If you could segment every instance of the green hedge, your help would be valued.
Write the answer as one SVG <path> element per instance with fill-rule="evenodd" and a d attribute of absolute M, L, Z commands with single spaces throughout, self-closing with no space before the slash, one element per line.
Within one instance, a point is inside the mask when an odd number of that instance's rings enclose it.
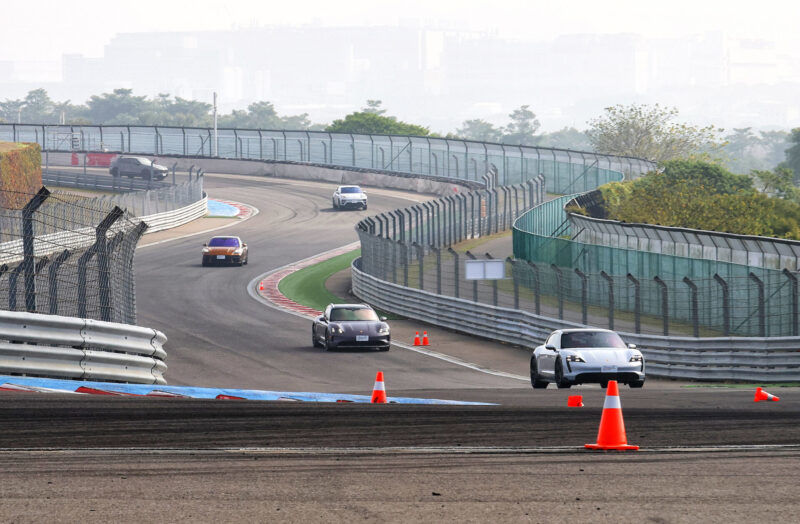
<path fill-rule="evenodd" d="M 0 207 L 8 209 L 21 209 L 42 186 L 41 155 L 41 150 L 38 144 L 26 143 L 16 143 L 0 142 Z"/>

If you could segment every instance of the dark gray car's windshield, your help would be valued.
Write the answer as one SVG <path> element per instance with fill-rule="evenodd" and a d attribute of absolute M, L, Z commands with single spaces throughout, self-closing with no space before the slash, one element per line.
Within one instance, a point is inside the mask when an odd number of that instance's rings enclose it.
<path fill-rule="evenodd" d="M 234 238 L 212 238 L 209 243 L 209 247 L 239 247 L 239 243 L 238 239 Z"/>
<path fill-rule="evenodd" d="M 565 349 L 570 348 L 626 348 L 625 344 L 617 334 L 612 332 L 576 332 L 572 333 L 563 333 L 561 337 L 561 348 Z"/>
<path fill-rule="evenodd" d="M 378 321 L 378 316 L 373 310 L 361 308 L 359 309 L 337 308 L 331 309 L 330 318 L 331 321 Z"/>
<path fill-rule="evenodd" d="M 341 189 L 341 193 L 361 193 L 361 192 L 360 188 L 356 187 L 344 187 Z"/>

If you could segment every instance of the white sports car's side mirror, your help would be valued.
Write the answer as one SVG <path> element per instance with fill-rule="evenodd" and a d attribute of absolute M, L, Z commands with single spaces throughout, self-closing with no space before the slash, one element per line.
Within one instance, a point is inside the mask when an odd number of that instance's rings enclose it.
<path fill-rule="evenodd" d="M 634 344 L 630 343 L 629 345 L 628 343 L 628 348 L 632 350 L 637 348 L 636 344 Z"/>

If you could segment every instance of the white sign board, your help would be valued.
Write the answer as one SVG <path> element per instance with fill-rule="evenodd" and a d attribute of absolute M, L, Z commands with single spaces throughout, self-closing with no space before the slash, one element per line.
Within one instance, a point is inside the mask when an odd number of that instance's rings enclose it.
<path fill-rule="evenodd" d="M 465 260 L 465 278 L 468 280 L 497 280 L 505 278 L 505 261 L 501 259 L 492 259 L 488 260 Z"/>

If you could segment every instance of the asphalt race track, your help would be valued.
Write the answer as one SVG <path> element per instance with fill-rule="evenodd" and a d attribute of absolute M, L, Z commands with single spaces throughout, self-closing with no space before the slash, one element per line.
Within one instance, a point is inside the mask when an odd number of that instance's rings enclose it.
<path fill-rule="evenodd" d="M 620 389 L 628 440 L 643 447 L 638 453 L 584 452 L 583 444 L 595 441 L 605 391 L 597 387 L 535 391 L 526 382 L 484 373 L 397 347 L 388 352 L 323 352 L 310 346 L 310 322 L 259 304 L 248 295 L 246 285 L 264 272 L 358 240 L 352 226 L 361 217 L 404 206 L 424 196 L 369 189 L 369 211 L 334 212 L 331 207 L 332 184 L 253 177 L 207 175 L 206 188 L 211 197 L 257 206 L 259 214 L 219 233 L 240 235 L 251 249 L 249 266 L 202 268 L 199 260 L 205 234 L 139 249 L 136 256 L 138 324 L 163 330 L 169 338 L 167 379 L 171 385 L 185 385 L 368 394 L 377 369 L 385 372 L 389 395 L 495 402 L 497 406 L 423 406 L 116 398 L 15 393 L 0 394 L 0 461 L 5 481 L 0 489 L 0 514 L 8 521 L 74 520 L 266 521 L 558 521 L 685 522 L 796 521 L 800 505 L 795 492 L 800 476 L 800 398 L 798 388 L 776 388 L 781 402 L 753 403 L 753 389 L 692 387 L 668 381 L 649 381 L 642 390 Z M 527 355 L 518 349 L 475 341 L 473 351 L 497 356 L 497 361 L 519 363 L 518 375 L 527 374 Z M 583 394 L 586 408 L 566 408 L 567 394 Z"/>

